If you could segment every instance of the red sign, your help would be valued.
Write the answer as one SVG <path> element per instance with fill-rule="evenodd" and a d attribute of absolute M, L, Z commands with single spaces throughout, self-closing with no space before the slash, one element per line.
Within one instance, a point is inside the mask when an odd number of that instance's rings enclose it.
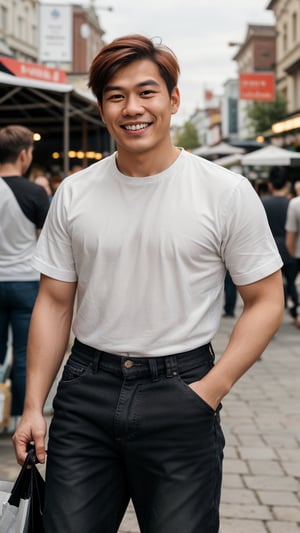
<path fill-rule="evenodd" d="M 62 83 L 66 83 L 66 72 L 60 69 L 49 68 L 39 64 L 25 62 L 16 60 L 12 58 L 4 56 L 0 56 L 0 71 L 1 69 L 1 64 L 12 74 L 18 77 L 22 77 L 26 78 L 43 80 L 47 82 Z"/>
<path fill-rule="evenodd" d="M 255 73 L 240 73 L 239 78 L 239 96 L 241 100 L 264 101 L 275 101 L 275 84 L 274 73 Z"/>

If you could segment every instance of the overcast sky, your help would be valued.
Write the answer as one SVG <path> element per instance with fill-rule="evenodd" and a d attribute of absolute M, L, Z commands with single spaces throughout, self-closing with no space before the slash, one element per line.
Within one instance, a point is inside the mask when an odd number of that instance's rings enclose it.
<path fill-rule="evenodd" d="M 173 124 L 181 124 L 188 119 L 195 109 L 203 105 L 203 96 L 204 88 L 212 89 L 221 94 L 223 84 L 227 79 L 236 77 L 236 63 L 232 59 L 237 49 L 227 46 L 230 41 L 241 42 L 245 40 L 248 23 L 267 24 L 274 24 L 274 16 L 272 11 L 265 9 L 270 0 L 152 0 L 146 2 L 140 0 L 95 0 L 94 4 L 100 17 L 101 25 L 105 31 L 104 36 L 106 43 L 119 36 L 131 33 L 142 33 L 150 37 L 160 37 L 163 43 L 172 48 L 178 57 L 181 68 L 181 73 L 179 83 L 181 94 L 181 109 L 173 120 Z M 66 3 L 71 3 L 71 0 L 56 0 L 55 4 Z M 108 11 L 104 8 L 109 6 L 113 7 L 113 12 Z M 82 0 L 82 5 L 88 5 L 89 0 Z M 54 0 L 44 0 L 44 3 L 54 3 Z"/>

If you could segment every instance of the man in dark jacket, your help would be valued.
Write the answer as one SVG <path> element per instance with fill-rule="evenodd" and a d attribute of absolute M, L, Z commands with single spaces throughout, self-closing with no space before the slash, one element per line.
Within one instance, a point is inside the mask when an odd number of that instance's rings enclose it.
<path fill-rule="evenodd" d="M 285 303 L 293 320 L 294 324 L 300 328 L 300 319 L 297 311 L 299 300 L 296 284 L 296 279 L 298 271 L 297 261 L 289 253 L 285 244 L 285 226 L 288 206 L 289 202 L 288 194 L 288 188 L 289 184 L 287 172 L 284 167 L 273 167 L 270 172 L 268 184 L 270 195 L 262 198 L 262 201 L 265 208 L 270 227 L 282 258 L 283 262 L 282 272 L 284 279 Z M 291 307 L 288 306 L 290 299 Z"/>

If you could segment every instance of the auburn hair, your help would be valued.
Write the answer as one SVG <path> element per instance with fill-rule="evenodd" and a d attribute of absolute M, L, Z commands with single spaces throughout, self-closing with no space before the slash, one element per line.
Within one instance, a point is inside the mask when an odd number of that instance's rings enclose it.
<path fill-rule="evenodd" d="M 169 95 L 171 95 L 172 90 L 177 86 L 180 69 L 177 58 L 171 49 L 161 43 L 156 44 L 150 39 L 142 35 L 136 34 L 121 37 L 114 40 L 109 44 L 105 45 L 94 58 L 90 66 L 88 86 L 96 97 L 99 103 L 102 103 L 103 91 L 106 86 L 118 70 L 137 60 L 148 59 L 157 65 L 161 76 L 165 81 Z"/>

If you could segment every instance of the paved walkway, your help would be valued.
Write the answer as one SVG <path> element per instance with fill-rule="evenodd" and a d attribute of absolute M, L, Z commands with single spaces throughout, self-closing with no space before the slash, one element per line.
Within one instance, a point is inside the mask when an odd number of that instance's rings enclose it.
<path fill-rule="evenodd" d="M 225 400 L 221 414 L 223 427 L 227 444 L 225 451 L 224 474 L 221 509 L 221 533 L 300 533 L 300 343 L 300 331 L 292 325 L 287 315 L 281 328 L 269 345 L 261 359 L 235 386 Z M 15 460 L 10 439 L 1 435 L 0 440 L 0 480 L 14 480 L 19 470 Z M 214 341 L 214 347 L 218 357 L 227 342 L 234 320 L 230 319 L 222 319 L 220 329 Z M 140 533 L 132 506 L 130 506 L 121 525 L 119 533 Z"/>

